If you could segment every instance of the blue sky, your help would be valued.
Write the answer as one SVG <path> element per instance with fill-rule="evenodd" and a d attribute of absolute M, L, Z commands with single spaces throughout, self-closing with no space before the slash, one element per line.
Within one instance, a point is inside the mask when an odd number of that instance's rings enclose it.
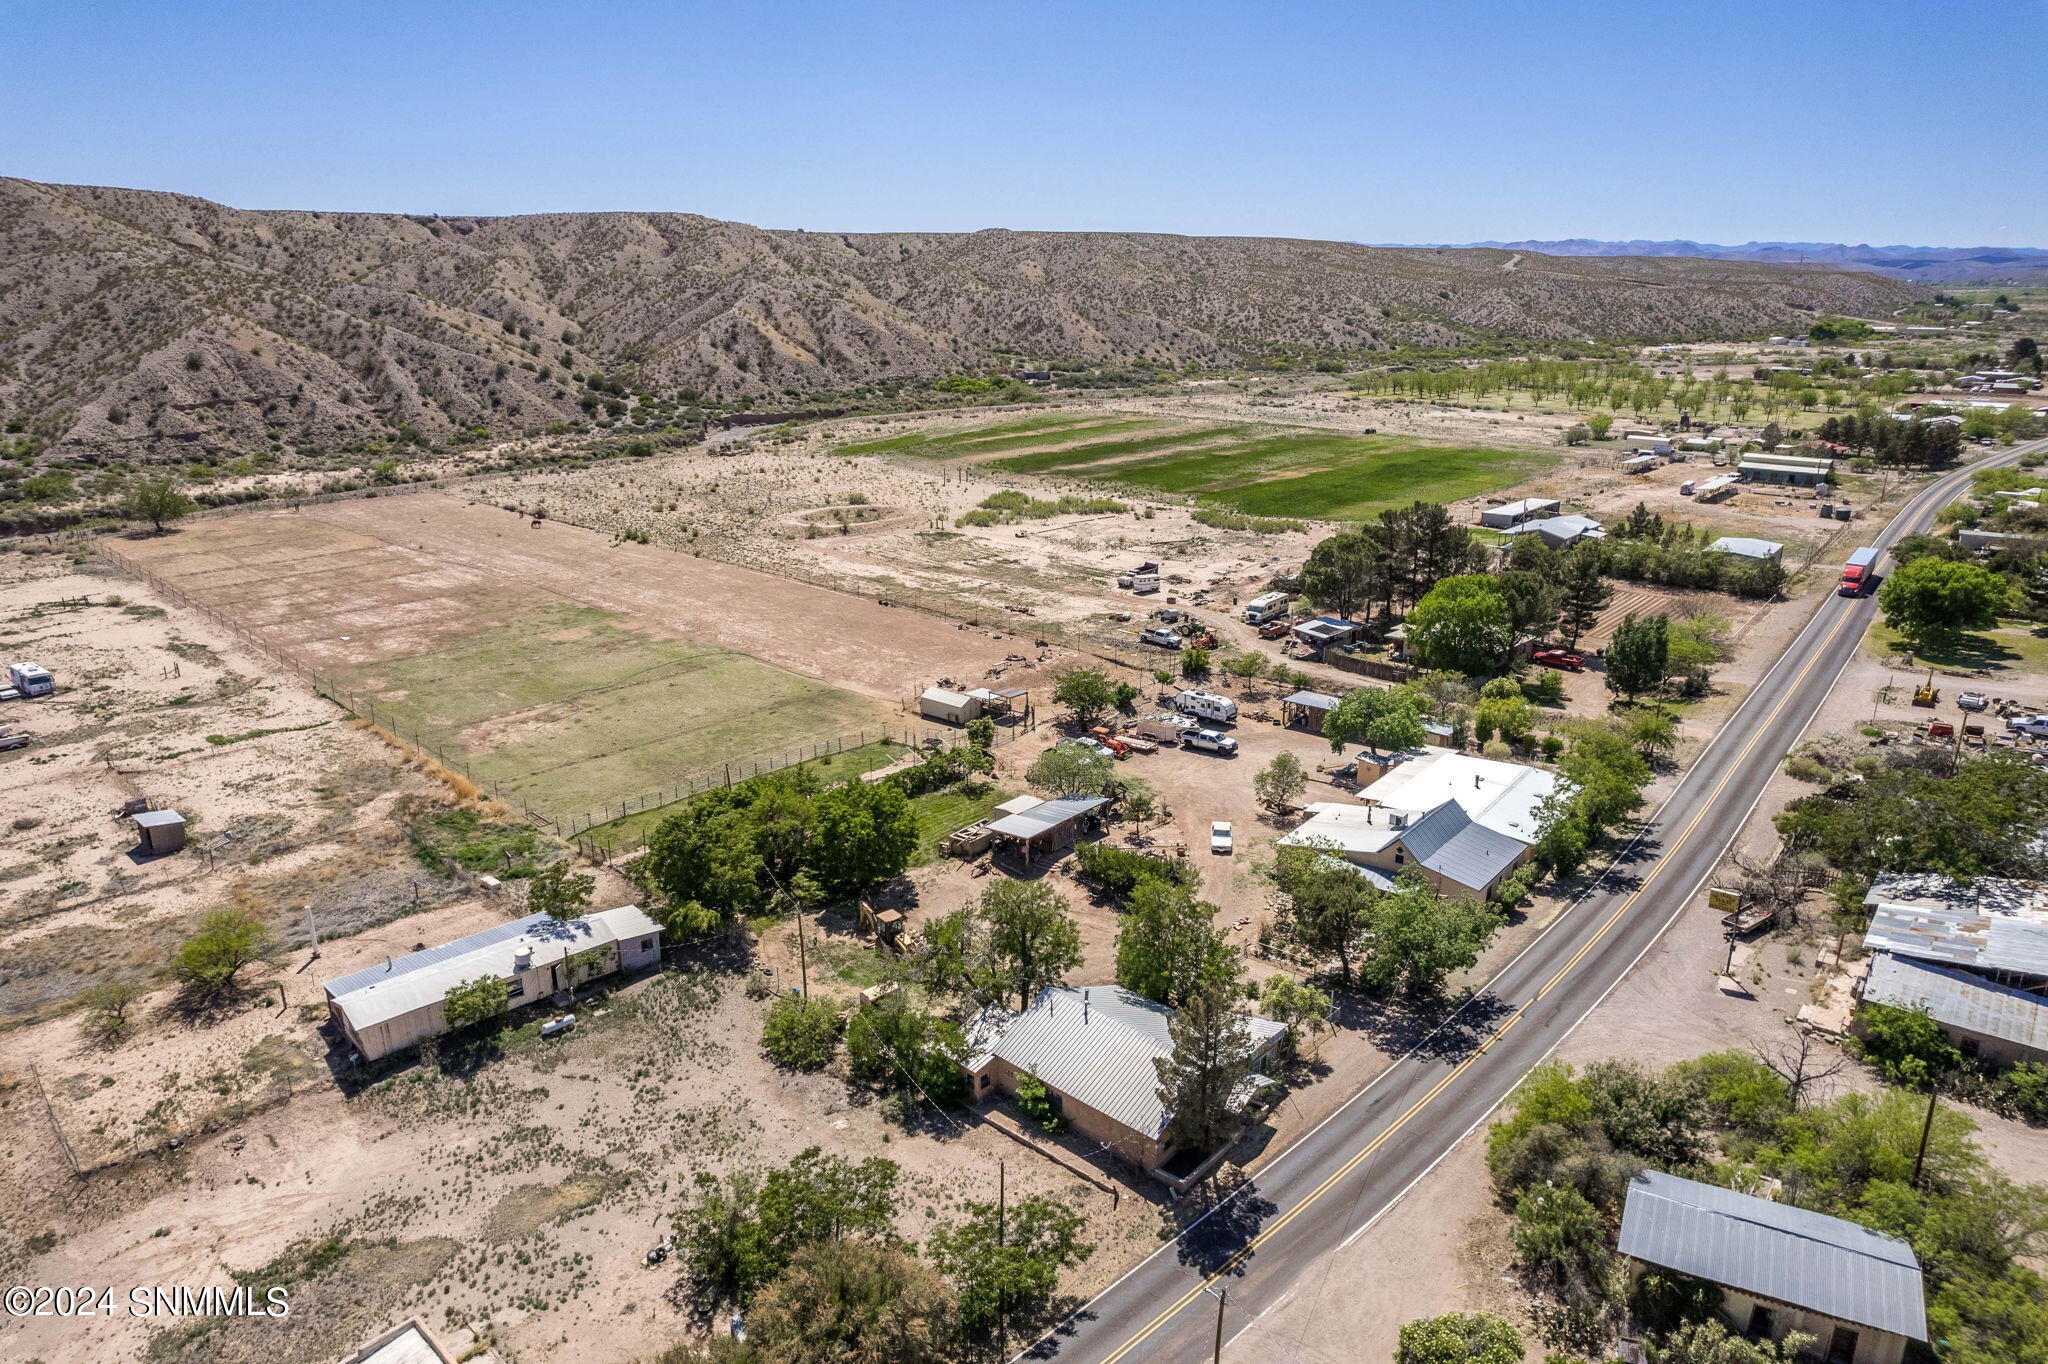
<path fill-rule="evenodd" d="M 478 3 L 474 1 L 0 0 L 0 43 L 11 55 L 0 89 L 0 174 L 181 191 L 239 206 L 481 214 L 620 209 L 688 211 L 771 226 L 846 230 L 1101 229 L 1406 241 L 1581 237 L 2048 245 L 2048 175 L 2026 128 L 2048 92 L 2041 0 L 1984 0 L 1964 25 L 1941 25 L 1938 7 L 1881 0 L 1752 3 L 1296 3 L 1285 0 L 1116 4 L 866 3 Z"/>

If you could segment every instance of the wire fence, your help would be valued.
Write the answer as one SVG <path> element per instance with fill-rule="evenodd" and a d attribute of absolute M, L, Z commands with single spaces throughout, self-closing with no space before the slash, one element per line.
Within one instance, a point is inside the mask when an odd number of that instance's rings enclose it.
<path fill-rule="evenodd" d="M 417 722 L 320 674 L 268 642 L 220 610 L 201 601 L 102 541 L 95 548 L 104 559 L 145 584 L 152 592 L 204 618 L 256 654 L 292 674 L 314 691 L 460 778 L 480 796 L 514 810 L 531 823 L 577 845 L 590 855 L 609 857 L 638 845 L 637 840 L 580 837 L 596 829 L 632 815 L 690 800 L 710 790 L 886 741 L 910 749 L 938 748 L 959 740 L 960 732 L 926 726 L 884 726 L 841 734 L 773 752 L 726 761 L 678 778 L 662 786 L 589 810 L 569 814 L 539 809 L 478 773 L 462 756 L 449 753 L 422 732 Z M 1012 742 L 1024 726 L 998 726 L 996 744 Z"/>

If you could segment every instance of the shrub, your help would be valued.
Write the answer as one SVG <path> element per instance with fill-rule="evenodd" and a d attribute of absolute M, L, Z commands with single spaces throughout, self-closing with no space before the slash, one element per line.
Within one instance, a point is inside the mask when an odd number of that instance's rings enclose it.
<path fill-rule="evenodd" d="M 1046 1086 L 1033 1074 L 1028 1073 L 1019 1080 L 1015 1096 L 1019 1109 L 1049 1132 L 1057 1133 L 1064 1130 L 1065 1125 Z"/>
<path fill-rule="evenodd" d="M 1081 876 L 1119 900 L 1128 899 L 1140 882 L 1148 879 L 1183 885 L 1193 885 L 1199 877 L 1190 863 L 1125 849 L 1098 842 L 1077 845 L 1076 859 Z"/>
<path fill-rule="evenodd" d="M 827 1001 L 790 995 L 777 1000 L 770 1008 L 764 1024 L 762 1046 L 767 1055 L 778 1065 L 798 1071 L 817 1071 L 829 1064 L 837 1047 L 839 1032 L 837 1010 Z"/>

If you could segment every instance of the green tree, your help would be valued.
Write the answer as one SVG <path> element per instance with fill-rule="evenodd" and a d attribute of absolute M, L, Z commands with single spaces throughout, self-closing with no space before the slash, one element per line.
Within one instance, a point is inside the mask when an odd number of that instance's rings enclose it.
<path fill-rule="evenodd" d="M 855 778 L 822 794 L 816 802 L 817 831 L 809 846 L 809 867 L 826 894 L 848 899 L 903 873 L 918 848 L 918 827 L 911 803 L 900 787 L 888 781 L 868 782 Z"/>
<path fill-rule="evenodd" d="M 179 489 L 172 478 L 165 476 L 143 481 L 130 487 L 123 501 L 123 512 L 129 519 L 150 521 L 158 534 L 163 531 L 167 522 L 178 520 L 192 513 L 196 508 L 194 501 Z"/>
<path fill-rule="evenodd" d="M 1068 719 L 1074 726 L 1084 729 L 1095 724 L 1115 707 L 1117 684 L 1103 671 L 1087 668 L 1072 668 L 1058 675 L 1053 692 L 1054 703 L 1066 709 Z"/>
<path fill-rule="evenodd" d="M 1253 791 L 1260 803 L 1275 811 L 1296 804 L 1306 789 L 1306 776 L 1300 760 L 1291 751 L 1283 750 L 1273 758 L 1270 764 L 1253 778 Z"/>
<path fill-rule="evenodd" d="M 868 1241 L 833 1240 L 798 1248 L 785 1267 L 755 1299 L 747 1320 L 747 1341 L 719 1357 L 729 1362 L 758 1360 L 763 1364 L 919 1364 L 957 1356 L 959 1325 L 956 1299 L 935 1272 L 902 1248 Z"/>
<path fill-rule="evenodd" d="M 1752 1340 L 1733 1334 L 1724 1322 L 1715 1319 L 1685 1325 L 1660 1337 L 1643 1341 L 1647 1364 L 1790 1364 L 1805 1357 L 1805 1353 L 1815 1342 L 1815 1337 L 1794 1331 L 1778 1341 Z"/>
<path fill-rule="evenodd" d="M 1169 1024 L 1170 1054 L 1153 1061 L 1158 1080 L 1157 1096 L 1169 1116 L 1164 1136 L 1171 1145 L 1186 1150 L 1211 1151 L 1234 1134 L 1241 1119 L 1233 1097 L 1251 1070 L 1253 1047 L 1249 1029 L 1233 1005 L 1233 991 L 1227 982 L 1213 980 L 1178 1010 Z"/>
<path fill-rule="evenodd" d="M 1323 609 L 1341 618 L 1352 618 L 1385 593 L 1388 583 L 1384 551 L 1378 539 L 1359 533 L 1342 533 L 1325 538 L 1312 549 L 1300 573 L 1302 592 Z"/>
<path fill-rule="evenodd" d="M 1912 641 L 1916 648 L 1938 647 L 1953 643 L 1963 632 L 1994 627 L 2008 596 L 2004 577 L 1977 564 L 1947 561 L 1930 557 L 1916 559 L 1897 568 L 1879 590 L 1879 603 L 1888 624 Z"/>
<path fill-rule="evenodd" d="M 1121 919 L 1116 946 L 1116 983 L 1149 998 L 1177 1008 L 1213 981 L 1234 979 L 1237 969 L 1237 956 L 1213 922 L 1218 906 L 1198 899 L 1187 886 L 1148 878 L 1138 884 Z"/>
<path fill-rule="evenodd" d="M 1668 616 L 1661 614 L 1639 621 L 1631 612 L 1619 625 L 1605 655 L 1606 685 L 1609 690 L 1630 700 L 1660 688 L 1666 679 L 1668 668 Z"/>
<path fill-rule="evenodd" d="M 1299 1054 L 1306 1040 L 1314 1037 L 1328 1027 L 1333 1003 L 1325 992 L 1277 971 L 1267 977 L 1260 989 L 1260 1007 L 1264 1017 L 1287 1026 L 1286 1045 L 1289 1055 Z"/>
<path fill-rule="evenodd" d="M 1012 1312 L 1033 1319 L 1048 1309 L 1061 1271 L 1085 1262 L 1095 1247 L 1083 1238 L 1086 1218 L 1051 1198 L 1035 1194 L 1012 1205 L 1001 1215 L 993 1204 L 970 1202 L 965 1206 L 966 1219 L 935 1231 L 928 1244 L 933 1261 L 958 1290 L 962 1322 L 969 1332 L 986 1332 Z"/>
<path fill-rule="evenodd" d="M 674 1222 L 677 1238 L 699 1289 L 710 1302 L 744 1306 L 805 1247 L 844 1239 L 887 1243 L 894 1235 L 892 1222 L 898 1207 L 896 1163 L 873 1156 L 857 1163 L 812 1146 L 763 1176 L 747 1170 L 734 1171 L 722 1180 L 705 1171 L 697 1173 L 694 1192 L 679 1209 Z"/>
<path fill-rule="evenodd" d="M 1924 1010 L 1900 1008 L 1868 1000 L 1857 1007 L 1858 1034 L 1854 1047 L 1891 1082 L 1914 1088 L 1925 1088 L 1959 1067 L 1962 1055 L 1952 1040 Z"/>
<path fill-rule="evenodd" d="M 1404 873 L 1393 890 L 1374 897 L 1366 914 L 1367 954 L 1359 973 L 1367 987 L 1384 992 L 1400 989 L 1415 995 L 1435 991 L 1451 973 L 1473 966 L 1500 923 L 1496 910 L 1476 900 L 1441 896 L 1412 872 Z"/>
<path fill-rule="evenodd" d="M 655 902 L 653 915 L 663 923 L 670 943 L 702 938 L 766 903 L 764 862 L 745 811 L 734 807 L 700 811 L 694 805 L 661 821 L 649 836 L 646 851 L 628 865 L 628 873 Z"/>
<path fill-rule="evenodd" d="M 1061 797 L 1105 794 L 1116 779 L 1115 760 L 1106 754 L 1077 743 L 1060 743 L 1044 751 L 1026 771 L 1026 782 L 1056 797 Z"/>
<path fill-rule="evenodd" d="M 1559 633 L 1566 647 L 1576 648 L 1581 637 L 1593 627 L 1612 600 L 1613 590 L 1602 575 L 1602 562 L 1599 550 L 1592 546 L 1579 546 L 1563 557 L 1558 579 L 1560 596 Z"/>
<path fill-rule="evenodd" d="M 1614 419 L 1611 414 L 1599 413 L 1588 416 L 1584 419 L 1585 423 L 1590 429 L 1595 439 L 1606 440 Z"/>
<path fill-rule="evenodd" d="M 528 881 L 527 909 L 531 913 L 544 913 L 556 921 L 565 922 L 577 918 L 588 910 L 596 879 L 588 874 L 573 873 L 567 861 L 561 861 L 539 868 Z"/>
<path fill-rule="evenodd" d="M 785 994 L 771 1005 L 765 1017 L 761 1042 L 764 1051 L 775 1064 L 798 1071 L 818 1071 L 828 1065 L 836 1052 L 840 1030 L 838 1011 L 828 1000 Z"/>
<path fill-rule="evenodd" d="M 1324 719 L 1323 732 L 1334 752 L 1340 752 L 1346 743 L 1362 743 L 1377 751 L 1404 751 L 1424 745 L 1427 736 L 1425 726 L 1427 701 L 1417 688 L 1406 685 L 1392 688 L 1360 687 L 1346 693 Z"/>
<path fill-rule="evenodd" d="M 1044 882 L 1003 879 L 989 886 L 977 901 L 977 913 L 988 925 L 988 946 L 993 982 L 1005 995 L 1016 998 L 1019 1010 L 1027 1008 L 1042 990 L 1058 984 L 1083 961 L 1080 933 L 1058 892 Z"/>
<path fill-rule="evenodd" d="M 132 1028 L 131 1009 L 146 993 L 146 988 L 138 982 L 117 982 L 92 987 L 80 994 L 79 1001 L 84 1010 L 82 1032 L 97 1045 L 112 1046 L 125 1038 Z"/>
<path fill-rule="evenodd" d="M 1510 1322 L 1490 1312 L 1453 1312 L 1404 1324 L 1399 1331 L 1395 1364 L 1521 1364 L 1525 1347 L 1521 1336 Z"/>
<path fill-rule="evenodd" d="M 1211 656 L 1208 648 L 1200 646 L 1191 646 L 1181 651 L 1179 669 L 1182 678 L 1190 680 L 1198 680 L 1207 677 L 1210 672 Z"/>
<path fill-rule="evenodd" d="M 846 1047 L 851 1074 L 859 1081 L 910 1088 L 942 1107 L 956 1107 L 966 1099 L 966 1088 L 962 1068 L 967 1058 L 967 1047 L 960 1027 L 947 1020 L 918 1013 L 898 1003 L 889 1002 L 857 1011 L 846 1027 Z"/>
<path fill-rule="evenodd" d="M 509 1003 L 509 984 L 504 979 L 486 976 L 467 981 L 450 989 L 444 999 L 443 1010 L 444 1020 L 452 1030 L 484 1022 L 505 1012 Z"/>
<path fill-rule="evenodd" d="M 239 972 L 270 955 L 275 944 L 269 929 L 254 915 L 242 910 L 222 909 L 204 914 L 195 933 L 179 946 L 171 961 L 171 974 L 188 989 L 204 999 L 218 999 L 233 992 Z"/>
<path fill-rule="evenodd" d="M 965 729 L 967 741 L 970 747 L 983 753 L 991 753 L 997 737 L 997 728 L 993 720 L 985 716 L 980 716 L 967 722 Z"/>
<path fill-rule="evenodd" d="M 1515 640 L 1507 602 L 1491 578 L 1475 575 L 1448 577 L 1437 583 L 1414 607 L 1407 618 L 1408 645 L 1422 666 L 1447 669 L 1468 675 L 1482 675 L 1498 670 Z"/>
<path fill-rule="evenodd" d="M 1334 957 L 1339 963 L 1341 980 L 1347 986 L 1352 982 L 1354 963 L 1365 949 L 1370 910 L 1380 892 L 1327 848 L 1312 846 L 1283 847 L 1276 862 L 1276 879 L 1288 896 L 1294 936 L 1304 947 L 1326 959 Z"/>

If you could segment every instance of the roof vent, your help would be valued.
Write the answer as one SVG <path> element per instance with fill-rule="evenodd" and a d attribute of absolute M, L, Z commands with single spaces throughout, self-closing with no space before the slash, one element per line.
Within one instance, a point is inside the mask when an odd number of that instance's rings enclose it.
<path fill-rule="evenodd" d="M 531 968 L 533 957 L 533 950 L 532 945 L 523 941 L 515 949 L 513 960 L 515 968 L 522 971 Z"/>
<path fill-rule="evenodd" d="M 1394 829 L 1404 829 L 1407 825 L 1407 814 L 1398 812 L 1390 812 L 1390 827 Z"/>

